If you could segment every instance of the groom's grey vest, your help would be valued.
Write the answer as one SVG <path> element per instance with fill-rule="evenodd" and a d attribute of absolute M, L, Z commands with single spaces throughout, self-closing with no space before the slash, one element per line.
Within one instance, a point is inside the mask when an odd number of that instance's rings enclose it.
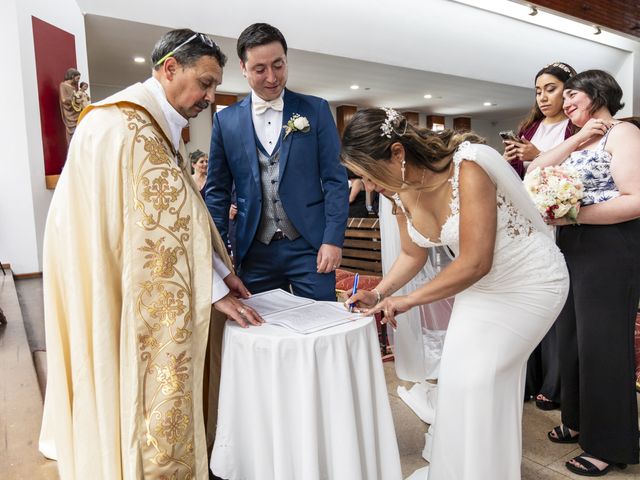
<path fill-rule="evenodd" d="M 278 191 L 279 183 L 279 170 L 280 146 L 279 144 L 269 157 L 258 147 L 258 157 L 260 168 L 262 191 L 262 211 L 261 218 L 257 233 L 257 239 L 265 244 L 269 244 L 274 234 L 277 230 L 281 230 L 288 239 L 292 240 L 300 236 L 299 232 L 295 228 L 289 219 L 285 212 L 279 197 Z"/>

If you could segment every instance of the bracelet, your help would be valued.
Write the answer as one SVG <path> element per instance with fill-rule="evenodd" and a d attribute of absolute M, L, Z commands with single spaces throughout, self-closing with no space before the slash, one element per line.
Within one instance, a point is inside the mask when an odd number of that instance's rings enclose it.
<path fill-rule="evenodd" d="M 379 289 L 375 288 L 371 291 L 374 292 L 375 292 L 377 296 L 376 303 L 376 304 L 380 303 L 382 299 L 382 295 L 381 294 L 378 290 Z"/>

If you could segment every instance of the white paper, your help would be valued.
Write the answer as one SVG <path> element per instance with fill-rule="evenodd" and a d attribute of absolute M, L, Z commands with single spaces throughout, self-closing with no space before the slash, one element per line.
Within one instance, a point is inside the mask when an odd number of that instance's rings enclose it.
<path fill-rule="evenodd" d="M 352 321 L 361 317 L 361 315 L 350 312 L 344 308 L 333 303 L 315 302 L 314 303 L 281 312 L 276 313 L 263 317 L 266 323 L 278 325 L 286 327 L 294 331 L 307 334 Z"/>
<path fill-rule="evenodd" d="M 251 307 L 263 317 L 276 313 L 282 312 L 290 309 L 314 303 L 314 300 L 293 295 L 281 289 L 272 290 L 256 294 L 247 299 L 242 299 L 243 303 Z"/>
<path fill-rule="evenodd" d="M 332 302 L 320 302 L 310 299 L 295 296 L 282 290 L 278 289 L 254 295 L 243 302 L 258 312 L 266 323 L 285 327 L 297 332 L 307 334 L 345 323 L 361 318 L 361 314 L 355 314 Z"/>

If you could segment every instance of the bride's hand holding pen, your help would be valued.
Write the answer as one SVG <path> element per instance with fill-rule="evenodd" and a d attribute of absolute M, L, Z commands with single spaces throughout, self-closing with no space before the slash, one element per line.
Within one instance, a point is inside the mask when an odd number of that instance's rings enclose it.
<path fill-rule="evenodd" d="M 357 313 L 361 313 L 368 309 L 372 308 L 378 303 L 379 295 L 375 290 L 371 291 L 363 290 L 359 290 L 354 294 L 350 291 L 350 296 L 345 303 L 346 308 L 352 311 Z"/>

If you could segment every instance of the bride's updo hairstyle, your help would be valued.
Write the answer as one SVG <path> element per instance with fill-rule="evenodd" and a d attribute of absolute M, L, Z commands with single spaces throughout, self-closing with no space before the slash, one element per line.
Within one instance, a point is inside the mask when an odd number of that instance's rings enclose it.
<path fill-rule="evenodd" d="M 485 143 L 484 139 L 473 133 L 460 133 L 449 130 L 435 132 L 429 129 L 412 125 L 404 116 L 391 109 L 370 108 L 358 111 L 344 129 L 342 140 L 341 162 L 346 167 L 359 175 L 366 177 L 387 190 L 396 192 L 421 186 L 416 183 L 402 182 L 401 178 L 389 168 L 392 145 L 397 142 L 404 146 L 406 163 L 412 167 L 425 168 L 433 172 L 442 172 L 449 167 L 453 153 L 462 142 Z"/>

